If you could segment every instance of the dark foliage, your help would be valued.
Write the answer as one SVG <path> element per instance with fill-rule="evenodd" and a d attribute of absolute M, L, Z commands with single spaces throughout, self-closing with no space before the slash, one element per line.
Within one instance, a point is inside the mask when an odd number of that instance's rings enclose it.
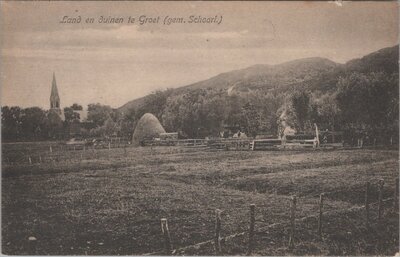
<path fill-rule="evenodd" d="M 209 136 L 217 136 L 228 127 L 254 137 L 258 134 L 278 135 L 282 133 L 282 123 L 302 132 L 313 129 L 314 122 L 323 130 L 340 130 L 362 131 L 375 137 L 384 134 L 397 135 L 399 118 L 398 57 L 398 46 L 381 50 L 342 65 L 322 58 L 310 58 L 297 60 L 277 65 L 257 65 L 241 70 L 221 74 L 213 78 L 181 88 L 156 91 L 149 95 L 129 103 L 117 110 L 101 104 L 88 104 L 88 120 L 94 125 L 87 135 L 98 136 L 109 136 L 114 135 L 130 137 L 137 122 L 145 113 L 152 113 L 158 118 L 167 131 L 178 131 L 183 137 L 202 138 Z M 4 139 L 9 140 L 56 138 L 61 132 L 62 126 L 55 116 L 36 107 L 24 109 L 4 106 L 2 110 L 2 133 Z M 82 110 L 82 106 L 75 104 L 64 109 L 65 118 L 64 127 L 68 124 L 79 120 L 79 114 L 74 110 Z"/>

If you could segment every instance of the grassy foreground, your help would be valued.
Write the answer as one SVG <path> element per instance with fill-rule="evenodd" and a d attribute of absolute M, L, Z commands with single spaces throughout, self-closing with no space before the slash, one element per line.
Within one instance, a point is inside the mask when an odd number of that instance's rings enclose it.
<path fill-rule="evenodd" d="M 71 255 L 138 255 L 163 250 L 163 240 L 160 227 L 160 219 L 167 217 L 174 249 L 213 239 L 215 209 L 222 209 L 222 236 L 248 231 L 249 223 L 249 204 L 254 203 L 256 208 L 254 255 L 393 255 L 399 251 L 399 216 L 391 201 L 385 202 L 385 211 L 381 222 L 377 222 L 377 206 L 371 206 L 371 227 L 365 228 L 363 208 L 343 213 L 339 211 L 364 205 L 365 182 L 371 181 L 371 202 L 377 201 L 377 181 L 384 178 L 384 198 L 393 197 L 395 179 L 398 175 L 398 151 L 388 150 L 284 151 L 257 152 L 245 151 L 216 151 L 175 147 L 155 147 L 118 149 L 59 151 L 55 148 L 51 154 L 47 144 L 3 144 L 2 189 L 2 254 Z M 289 250 L 288 245 L 290 196 L 296 194 L 298 198 L 296 219 L 318 214 L 318 199 L 321 192 L 327 192 L 323 211 L 335 212 L 324 217 L 324 236 L 320 240 L 317 234 L 317 220 L 312 218 L 296 222 L 295 248 Z M 222 254 L 245 254 L 247 249 L 247 234 L 222 243 Z M 214 255 L 211 243 L 200 247 L 193 247 L 177 254 Z M 275 226 L 267 226 L 275 223 L 285 223 Z"/>

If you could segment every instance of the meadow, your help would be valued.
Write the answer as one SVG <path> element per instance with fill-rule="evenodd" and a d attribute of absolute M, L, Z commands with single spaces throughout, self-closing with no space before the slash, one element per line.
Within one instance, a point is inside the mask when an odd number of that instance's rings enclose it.
<path fill-rule="evenodd" d="M 14 255 L 138 255 L 150 253 L 161 255 L 164 247 L 160 224 L 160 218 L 167 218 L 173 247 L 175 254 L 196 255 L 215 255 L 212 243 L 196 244 L 214 239 L 215 209 L 221 209 L 221 236 L 237 235 L 222 241 L 221 255 L 246 255 L 249 224 L 249 204 L 255 204 L 255 230 L 253 255 L 392 255 L 399 251 L 399 213 L 393 206 L 395 180 L 398 176 L 398 150 L 379 149 L 256 151 L 226 151 L 181 147 L 152 147 L 97 149 L 66 149 L 54 143 L 18 143 L 2 145 L 2 253 Z M 383 190 L 384 210 L 382 220 L 378 221 L 376 204 L 370 207 L 370 227 L 365 226 L 364 202 L 366 181 L 370 182 L 370 200 L 372 204 L 378 200 L 378 182 L 381 178 L 385 182 Z M 288 246 L 290 223 L 290 202 L 293 195 L 297 196 L 296 225 L 293 249 Z M 320 193 L 325 193 L 323 237 L 319 237 L 317 231 L 318 202 Z"/>

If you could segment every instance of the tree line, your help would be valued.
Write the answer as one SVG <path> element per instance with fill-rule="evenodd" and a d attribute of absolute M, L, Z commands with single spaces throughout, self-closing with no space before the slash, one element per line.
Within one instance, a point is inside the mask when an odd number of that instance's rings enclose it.
<path fill-rule="evenodd" d="M 283 133 L 285 126 L 289 126 L 300 133 L 307 133 L 314 130 L 313 123 L 318 124 L 319 130 L 344 131 L 351 133 L 363 133 L 375 138 L 393 137 L 398 135 L 399 113 L 399 100 L 398 73 L 389 74 L 382 72 L 361 73 L 353 72 L 339 78 L 335 87 L 327 91 L 310 91 L 302 89 L 291 88 L 283 92 L 259 89 L 244 91 L 237 90 L 229 93 L 224 89 L 189 89 L 177 91 L 172 89 L 156 91 L 146 97 L 143 104 L 136 108 L 132 108 L 123 113 L 106 105 L 96 104 L 89 104 L 87 122 L 91 125 L 81 128 L 81 135 L 87 137 L 98 137 L 117 136 L 129 138 L 137 122 L 144 113 L 150 112 L 158 118 L 167 131 L 174 132 L 179 132 L 180 136 L 188 138 L 201 138 L 213 136 L 219 136 L 221 131 L 228 128 L 233 128 L 241 131 L 252 137 L 262 134 L 277 136 Z M 82 110 L 82 106 L 75 104 L 64 109 L 65 121 L 60 121 L 51 112 L 35 107 L 28 108 L 10 107 L 6 106 L 2 107 L 2 132 L 3 140 L 41 140 L 63 138 L 68 137 L 66 130 L 74 123 L 78 122 L 79 118 L 74 110 Z"/>

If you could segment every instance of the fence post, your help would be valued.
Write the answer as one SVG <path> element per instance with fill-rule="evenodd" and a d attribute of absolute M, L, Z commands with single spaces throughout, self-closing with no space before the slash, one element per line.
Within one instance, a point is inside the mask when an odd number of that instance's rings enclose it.
<path fill-rule="evenodd" d="M 322 239 L 322 221 L 323 211 L 323 207 L 324 193 L 322 193 L 320 194 L 319 205 L 319 211 L 318 228 L 318 233 L 320 238 Z"/>
<path fill-rule="evenodd" d="M 365 213 L 366 217 L 365 218 L 366 226 L 368 229 L 369 225 L 369 192 L 370 182 L 366 182 L 365 199 Z"/>
<path fill-rule="evenodd" d="M 255 217 L 255 204 L 250 204 L 250 222 L 249 233 L 248 250 L 247 254 L 250 255 L 252 252 L 254 244 L 253 239 L 254 241 L 254 235 Z"/>
<path fill-rule="evenodd" d="M 216 216 L 215 219 L 215 236 L 214 240 L 215 250 L 216 255 L 220 255 L 221 250 L 220 239 L 221 221 L 221 210 L 217 209 L 215 211 Z"/>
<path fill-rule="evenodd" d="M 296 196 L 292 196 L 291 209 L 291 218 L 290 216 L 291 222 L 291 227 L 289 241 L 289 248 L 292 248 L 294 246 L 294 242 L 295 226 L 295 216 L 296 204 L 297 200 Z"/>
<path fill-rule="evenodd" d="M 383 203 L 382 205 L 383 192 L 384 180 L 380 180 L 379 183 L 379 187 L 378 204 L 378 219 L 380 222 L 383 212 Z"/>
<path fill-rule="evenodd" d="M 398 211 L 398 207 L 399 195 L 399 178 L 396 178 L 395 183 L 395 190 L 393 200 L 394 198 L 394 207 L 395 211 Z"/>
<path fill-rule="evenodd" d="M 37 241 L 36 237 L 32 236 L 29 236 L 28 238 L 29 250 L 29 254 L 32 255 L 37 255 L 36 247 L 37 243 Z"/>
<path fill-rule="evenodd" d="M 32 161 L 30 156 L 28 156 L 28 160 L 30 165 L 32 164 Z"/>
<path fill-rule="evenodd" d="M 169 255 L 171 254 L 172 249 L 170 236 L 167 219 L 166 218 L 162 218 L 161 221 L 161 228 L 164 239 L 164 243 L 165 253 Z"/>

